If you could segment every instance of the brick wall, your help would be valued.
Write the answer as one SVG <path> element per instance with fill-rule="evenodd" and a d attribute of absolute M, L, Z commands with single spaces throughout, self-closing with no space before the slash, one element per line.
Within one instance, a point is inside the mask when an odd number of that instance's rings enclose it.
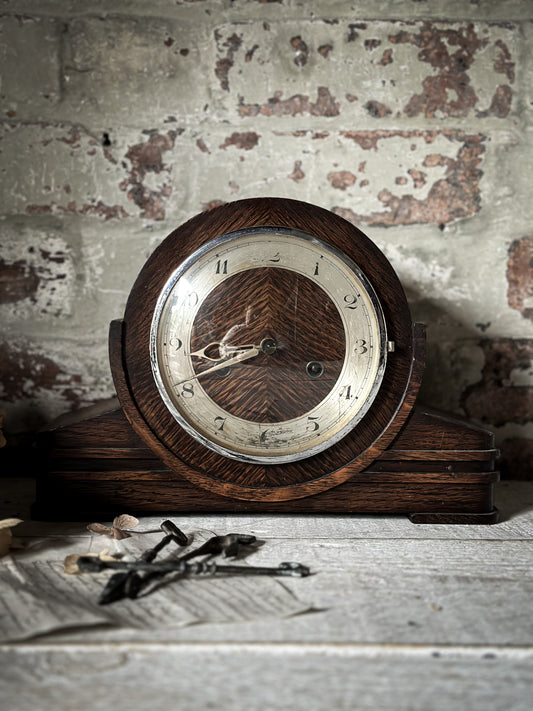
<path fill-rule="evenodd" d="M 405 285 L 414 318 L 428 324 L 428 363 L 423 388 L 424 401 L 484 423 L 496 432 L 506 476 L 533 478 L 533 200 L 531 195 L 533 72 L 533 4 L 527 0 L 377 1 L 304 0 L 3 0 L 0 10 L 0 309 L 3 326 L 0 341 L 0 393 L 7 431 L 30 431 L 62 413 L 112 396 L 113 387 L 107 360 L 108 321 L 121 317 L 128 292 L 145 259 L 166 234 L 194 214 L 222 202 L 253 196 L 287 196 L 324 206 L 360 226 L 385 252 Z"/>

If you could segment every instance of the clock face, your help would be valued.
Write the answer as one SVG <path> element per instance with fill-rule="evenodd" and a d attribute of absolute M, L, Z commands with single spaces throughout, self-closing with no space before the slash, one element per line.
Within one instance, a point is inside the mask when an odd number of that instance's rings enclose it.
<path fill-rule="evenodd" d="M 194 439 L 221 455 L 242 462 L 277 464 L 305 459 L 332 446 L 356 427 L 372 404 L 382 382 L 386 366 L 387 334 L 382 309 L 373 287 L 358 266 L 337 247 L 299 230 L 286 228 L 254 227 L 218 236 L 189 255 L 172 274 L 159 295 L 149 331 L 151 367 L 158 392 L 171 415 Z"/>

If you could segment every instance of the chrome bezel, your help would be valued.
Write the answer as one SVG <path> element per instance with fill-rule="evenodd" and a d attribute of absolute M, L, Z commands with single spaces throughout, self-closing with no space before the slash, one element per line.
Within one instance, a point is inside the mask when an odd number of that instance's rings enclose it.
<path fill-rule="evenodd" d="M 309 458 L 329 448 L 341 440 L 354 429 L 367 413 L 373 403 L 383 380 L 387 359 L 387 328 L 382 306 L 372 285 L 360 267 L 341 250 L 320 238 L 298 229 L 270 226 L 262 226 L 235 231 L 221 235 L 201 246 L 190 255 L 174 270 L 161 291 L 156 304 L 151 321 L 149 343 L 152 373 L 159 393 L 166 407 L 177 422 L 189 435 L 209 449 L 221 455 L 241 462 L 260 464 L 279 464 L 293 462 Z M 379 361 L 373 383 L 364 403 L 347 423 L 329 438 L 301 451 L 284 454 L 262 455 L 251 455 L 230 449 L 213 441 L 200 432 L 183 416 L 168 393 L 161 371 L 158 354 L 158 331 L 162 313 L 169 296 L 179 280 L 195 262 L 211 251 L 215 252 L 228 242 L 240 239 L 263 235 L 272 236 L 285 236 L 303 240 L 316 246 L 342 261 L 361 283 L 371 303 L 379 328 Z"/>

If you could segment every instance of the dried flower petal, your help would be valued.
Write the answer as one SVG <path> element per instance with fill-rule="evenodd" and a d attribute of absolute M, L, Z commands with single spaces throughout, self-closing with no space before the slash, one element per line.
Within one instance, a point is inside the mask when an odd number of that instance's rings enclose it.
<path fill-rule="evenodd" d="M 87 529 L 92 532 L 110 537 L 114 537 L 117 541 L 131 536 L 126 529 L 133 528 L 139 524 L 139 520 L 133 516 L 127 514 L 123 514 L 116 517 L 113 521 L 112 528 L 99 523 L 92 523 L 87 526 Z"/>

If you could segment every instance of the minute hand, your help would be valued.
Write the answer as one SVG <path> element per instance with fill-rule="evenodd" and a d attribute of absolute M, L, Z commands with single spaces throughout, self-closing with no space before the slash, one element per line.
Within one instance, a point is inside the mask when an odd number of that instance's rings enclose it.
<path fill-rule="evenodd" d="M 180 385 L 191 380 L 196 379 L 208 374 L 228 367 L 234 364 L 241 362 L 258 355 L 261 351 L 260 347 L 254 346 L 241 351 L 236 351 L 231 356 L 209 368 L 175 384 Z"/>

